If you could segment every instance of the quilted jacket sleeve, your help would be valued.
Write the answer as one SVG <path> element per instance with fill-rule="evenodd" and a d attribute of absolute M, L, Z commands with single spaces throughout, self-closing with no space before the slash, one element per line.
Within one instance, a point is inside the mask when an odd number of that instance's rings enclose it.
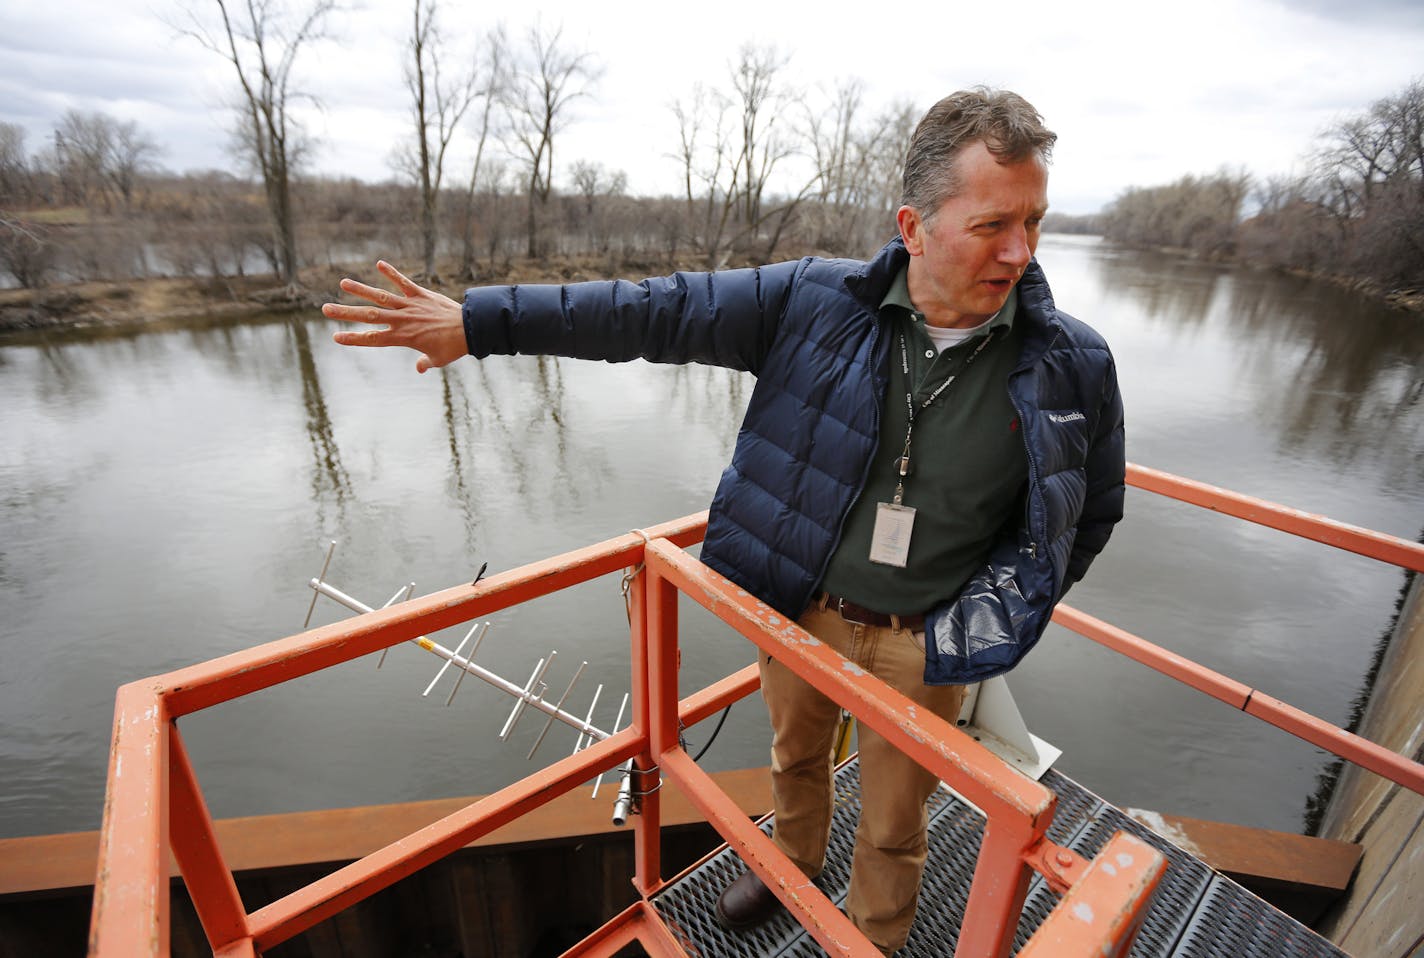
<path fill-rule="evenodd" d="M 1116 376 L 1115 365 L 1109 358 L 1104 369 L 1102 384 L 1102 402 L 1095 430 L 1087 453 L 1086 468 L 1087 486 L 1083 509 L 1078 521 L 1078 529 L 1068 561 L 1063 591 L 1082 578 L 1091 563 L 1106 545 L 1114 525 L 1122 518 L 1125 489 L 1125 454 L 1123 409 Z"/>
<path fill-rule="evenodd" d="M 679 273 L 635 283 L 620 280 L 558 285 L 528 285 L 477 287 L 465 292 L 463 316 L 468 351 L 478 359 L 494 354 L 542 354 L 620 362 L 640 358 L 656 363 L 704 363 L 757 373 L 767 354 L 800 263 L 788 262 L 769 266 L 705 273 Z"/>

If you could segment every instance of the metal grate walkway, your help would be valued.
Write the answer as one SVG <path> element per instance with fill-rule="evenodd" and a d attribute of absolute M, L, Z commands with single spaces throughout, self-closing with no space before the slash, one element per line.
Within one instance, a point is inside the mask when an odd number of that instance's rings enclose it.
<path fill-rule="evenodd" d="M 1289 958 L 1293 956 L 1347 956 L 1324 939 L 1123 814 L 1066 777 L 1051 770 L 1040 780 L 1060 797 L 1049 839 L 1092 858 L 1114 832 L 1124 829 L 1162 851 L 1170 861 L 1131 953 L 1134 958 L 1177 956 L 1184 958 Z M 728 932 L 716 924 L 714 906 L 721 889 L 745 870 L 741 861 L 725 847 L 702 865 L 668 885 L 650 900 L 664 920 L 680 934 L 689 953 L 707 958 L 812 958 L 825 953 L 784 911 L 761 928 L 741 933 Z M 907 944 L 897 954 L 903 958 L 939 958 L 953 953 L 983 830 L 981 814 L 942 788 L 930 801 L 929 855 L 917 919 Z M 815 883 L 835 904 L 844 905 L 859 804 L 858 762 L 852 760 L 837 772 L 835 810 L 825 870 Z M 1040 876 L 1033 876 L 1015 938 L 1016 953 L 1059 900 Z M 769 834 L 770 820 L 761 826 Z"/>

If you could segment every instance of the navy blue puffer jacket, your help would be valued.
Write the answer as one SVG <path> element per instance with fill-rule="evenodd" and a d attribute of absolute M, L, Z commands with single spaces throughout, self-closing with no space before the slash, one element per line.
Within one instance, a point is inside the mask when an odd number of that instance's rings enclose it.
<path fill-rule="evenodd" d="M 681 273 L 637 283 L 614 281 L 552 286 L 480 287 L 465 293 L 464 328 L 471 355 L 545 354 L 611 361 L 700 362 L 753 372 L 757 380 L 733 454 L 712 501 L 702 560 L 791 619 L 806 609 L 840 537 L 844 517 L 863 487 L 877 442 L 880 412 L 888 381 L 889 340 L 878 317 L 878 305 L 909 255 L 896 237 L 870 262 L 817 258 L 714 273 Z M 974 682 L 1011 669 L 1042 634 L 1054 604 L 1100 552 L 1122 513 L 1124 476 L 1122 412 L 1112 358 L 1104 341 L 1089 327 L 1056 309 L 1042 271 L 1034 261 L 1020 280 L 1017 322 L 1025 323 L 1024 349 L 1007 385 L 1021 422 L 1030 470 L 1024 514 L 1009 516 L 981 571 L 929 614 L 925 680 L 931 684 Z"/>

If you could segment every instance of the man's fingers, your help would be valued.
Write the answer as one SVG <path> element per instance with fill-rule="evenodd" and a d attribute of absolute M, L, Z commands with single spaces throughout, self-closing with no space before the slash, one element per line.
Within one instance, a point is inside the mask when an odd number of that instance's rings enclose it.
<path fill-rule="evenodd" d="M 350 278 L 341 279 L 341 291 L 364 300 L 373 305 L 350 305 L 343 303 L 327 303 L 322 306 L 322 315 L 331 319 L 380 327 L 375 329 L 342 330 L 333 334 L 333 340 L 339 345 L 368 347 L 403 346 L 418 350 L 417 370 L 422 373 L 447 364 L 463 354 L 463 331 L 460 305 L 448 297 L 419 286 L 388 262 L 381 260 L 377 262 L 377 271 L 398 288 L 399 292 L 390 292 Z"/>
<path fill-rule="evenodd" d="M 370 306 L 350 305 L 335 303 L 325 303 L 322 308 L 323 315 L 330 319 L 371 324 L 386 324 L 391 322 L 391 316 L 385 311 Z"/>
<path fill-rule="evenodd" d="M 406 296 L 413 296 L 422 291 L 422 287 L 415 283 L 388 262 L 382 260 L 377 262 L 377 269 L 399 287 Z"/>
<path fill-rule="evenodd" d="M 397 344 L 391 339 L 391 329 L 377 329 L 375 330 L 344 330 L 333 333 L 333 339 L 337 344 L 349 346 L 360 346 L 375 347 L 393 345 Z"/>
<path fill-rule="evenodd" d="M 399 297 L 389 291 L 368 285 L 346 277 L 339 284 L 343 291 L 367 300 L 379 306 L 386 308 L 400 308 L 404 303 Z"/>

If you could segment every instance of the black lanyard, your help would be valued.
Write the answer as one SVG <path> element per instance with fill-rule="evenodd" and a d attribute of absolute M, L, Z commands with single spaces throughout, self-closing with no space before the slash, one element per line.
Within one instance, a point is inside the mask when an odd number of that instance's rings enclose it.
<path fill-rule="evenodd" d="M 914 402 L 914 386 L 910 382 L 910 370 L 906 337 L 903 329 L 900 330 L 899 339 L 902 356 L 902 370 L 907 386 L 905 395 L 907 406 L 907 433 L 902 454 L 896 461 L 898 476 L 897 485 L 893 500 L 895 505 L 902 505 L 904 480 L 910 473 L 910 452 L 913 429 L 917 415 L 930 407 L 950 386 L 959 376 L 963 375 L 993 339 L 992 329 L 986 333 L 979 344 L 967 358 L 959 374 L 948 376 L 916 410 Z"/>

